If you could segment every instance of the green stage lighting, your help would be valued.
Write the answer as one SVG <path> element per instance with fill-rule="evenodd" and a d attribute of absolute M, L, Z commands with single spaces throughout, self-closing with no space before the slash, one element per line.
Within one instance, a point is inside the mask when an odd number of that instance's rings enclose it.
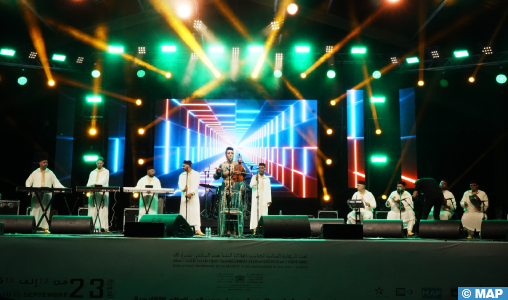
<path fill-rule="evenodd" d="M 10 56 L 14 56 L 15 52 L 14 50 L 8 49 L 1 49 L 0 51 L 0 55 Z"/>
<path fill-rule="evenodd" d="M 65 61 L 66 57 L 65 55 L 54 54 L 52 58 L 53 60 L 58 61 L 63 61 L 61 62 Z"/>
<path fill-rule="evenodd" d="M 351 49 L 351 53 L 354 54 L 365 54 L 367 50 L 366 49 L 365 47 L 354 47 Z"/>
<path fill-rule="evenodd" d="M 387 161 L 387 157 L 385 156 L 372 156 L 371 158 L 371 162 L 376 163 L 386 163 Z"/>
<path fill-rule="evenodd" d="M 261 46 L 249 46 L 248 48 L 248 52 L 251 53 L 262 53 L 263 51 L 263 47 Z"/>
<path fill-rule="evenodd" d="M 87 97 L 87 102 L 92 103 L 100 103 L 102 102 L 102 98 L 98 96 L 89 96 L 91 97 Z"/>
<path fill-rule="evenodd" d="M 469 55 L 467 50 L 461 50 L 459 51 L 455 51 L 454 54 L 456 58 L 468 57 Z"/>
<path fill-rule="evenodd" d="M 418 57 L 410 57 L 406 59 L 407 63 L 411 64 L 418 63 L 419 63 L 419 61 Z"/>
<path fill-rule="evenodd" d="M 96 70 L 92 71 L 91 76 L 92 74 L 92 77 L 96 78 L 100 77 L 101 73 L 99 72 L 101 71 Z"/>
<path fill-rule="evenodd" d="M 371 99 L 371 103 L 384 103 L 385 101 L 385 97 L 372 97 Z"/>
<path fill-rule="evenodd" d="M 109 53 L 122 53 L 124 52 L 124 48 L 121 46 L 109 46 Z"/>
<path fill-rule="evenodd" d="M 276 78 L 280 78 L 282 76 L 282 72 L 280 70 L 276 70 L 274 71 L 274 75 Z"/>
<path fill-rule="evenodd" d="M 440 83 L 441 87 L 446 87 L 450 84 L 449 83 L 446 79 L 442 79 L 441 81 L 440 79 Z"/>
<path fill-rule="evenodd" d="M 27 78 L 25 77 L 19 77 L 18 80 L 18 84 L 21 85 L 25 85 L 27 82 Z"/>
<path fill-rule="evenodd" d="M 172 45 L 163 45 L 161 48 L 162 52 L 176 52 L 176 46 Z"/>
<path fill-rule="evenodd" d="M 507 82 L 507 76 L 503 74 L 499 74 L 498 76 L 497 74 L 496 80 L 499 84 L 503 84 Z"/>
<path fill-rule="evenodd" d="M 295 52 L 300 53 L 307 53 L 311 50 L 310 49 L 308 46 L 296 46 L 295 48 Z"/>
<path fill-rule="evenodd" d="M 143 78 L 146 74 L 147 73 L 143 70 L 139 70 L 137 71 L 137 75 L 139 78 Z"/>
<path fill-rule="evenodd" d="M 381 78 L 382 75 L 380 71 L 374 71 L 372 75 L 373 77 L 373 78 L 377 79 Z"/>
<path fill-rule="evenodd" d="M 209 48 L 209 52 L 212 53 L 223 53 L 223 47 L 221 46 L 212 46 L 210 47 Z"/>
<path fill-rule="evenodd" d="M 84 155 L 84 157 L 83 157 L 85 162 L 96 162 L 98 158 L 98 155 Z"/>
<path fill-rule="evenodd" d="M 335 78 L 336 74 L 336 72 L 332 70 L 329 70 L 327 73 L 327 77 L 331 79 Z"/>

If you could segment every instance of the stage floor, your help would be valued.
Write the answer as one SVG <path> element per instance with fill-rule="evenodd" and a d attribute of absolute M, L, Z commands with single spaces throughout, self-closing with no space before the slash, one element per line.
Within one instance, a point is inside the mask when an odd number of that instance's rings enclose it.
<path fill-rule="evenodd" d="M 226 238 L 127 238 L 117 234 L 71 235 L 37 234 L 31 235 L 14 234 L 0 236 L 0 251 L 3 255 L 1 267 L 0 299 L 51 299 L 79 297 L 85 299 L 99 298 L 116 299 L 264 299 L 369 299 L 373 298 L 398 299 L 403 296 L 413 299 L 456 299 L 457 288 L 463 286 L 506 286 L 506 278 L 508 243 L 489 240 L 434 240 L 414 238 L 404 239 L 385 239 L 371 238 L 360 240 Z"/>

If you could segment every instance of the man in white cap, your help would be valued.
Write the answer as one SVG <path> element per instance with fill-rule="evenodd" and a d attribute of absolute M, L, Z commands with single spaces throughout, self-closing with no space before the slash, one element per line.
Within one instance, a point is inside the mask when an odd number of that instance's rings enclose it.
<path fill-rule="evenodd" d="M 183 168 L 184 172 L 180 174 L 179 181 L 179 188 L 181 191 L 181 198 L 180 213 L 187 221 L 190 225 L 195 227 L 195 234 L 197 235 L 204 236 L 200 229 L 201 225 L 200 212 L 200 204 L 198 191 L 200 180 L 200 174 L 191 168 L 192 162 L 189 160 L 185 160 L 183 163 Z"/>
<path fill-rule="evenodd" d="M 391 208 L 391 212 L 388 212 L 387 219 L 403 220 L 403 227 L 407 229 L 409 236 L 414 236 L 413 227 L 415 223 L 415 214 L 413 208 L 413 203 L 412 199 L 411 194 L 405 191 L 406 183 L 405 181 L 399 181 L 397 184 L 397 190 L 392 192 L 386 202 L 386 206 Z"/>
<path fill-rule="evenodd" d="M 487 219 L 486 211 L 488 207 L 488 198 L 485 192 L 478 189 L 479 187 L 478 181 L 474 180 L 470 180 L 470 186 L 471 190 L 466 191 L 463 196 L 462 200 L 460 203 L 464 209 L 464 213 L 462 217 L 462 223 L 463 227 L 467 230 L 468 234 L 468 239 L 472 239 L 475 231 L 481 233 L 481 227 L 482 221 Z M 473 204 L 470 198 L 475 198 L 477 205 Z"/>
<path fill-rule="evenodd" d="M 140 197 L 139 204 L 139 210 L 138 219 L 139 221 L 144 214 L 157 214 L 158 206 L 158 194 L 152 194 L 144 193 L 143 197 Z M 144 188 L 148 185 L 155 189 L 161 189 L 161 184 L 158 178 L 155 177 L 155 171 L 153 166 L 147 166 L 147 175 L 141 178 L 137 183 L 136 188 Z"/>
<path fill-rule="evenodd" d="M 360 219 L 362 223 L 364 219 L 373 219 L 373 209 L 375 209 L 377 204 L 374 197 L 372 193 L 366 190 L 366 181 L 360 180 L 357 185 L 357 191 L 353 196 L 351 200 L 361 200 L 364 204 L 365 208 L 360 208 Z M 348 214 L 347 219 L 348 217 L 347 224 L 356 224 L 356 213 L 354 210 Z"/>
<path fill-rule="evenodd" d="M 100 192 L 96 192 L 95 195 L 96 203 L 99 208 L 99 216 L 97 219 L 97 209 L 93 200 L 92 194 L 90 194 L 89 199 L 88 212 L 88 216 L 91 216 L 97 230 L 104 230 L 105 232 L 109 232 L 108 216 L 109 206 L 109 192 L 104 193 Z M 101 157 L 99 157 L 96 162 L 97 168 L 90 173 L 89 179 L 86 185 L 91 187 L 95 186 L 100 186 L 105 187 L 109 186 L 109 171 L 104 166 L 104 159 Z"/>
<path fill-rule="evenodd" d="M 250 182 L 250 186 L 252 189 L 252 199 L 251 206 L 250 227 L 252 231 L 253 229 L 254 235 L 258 223 L 261 216 L 265 216 L 268 215 L 268 207 L 272 204 L 271 191 L 271 186 L 270 179 L 265 174 L 265 163 L 260 163 L 259 166 L 258 174 L 252 177 Z"/>

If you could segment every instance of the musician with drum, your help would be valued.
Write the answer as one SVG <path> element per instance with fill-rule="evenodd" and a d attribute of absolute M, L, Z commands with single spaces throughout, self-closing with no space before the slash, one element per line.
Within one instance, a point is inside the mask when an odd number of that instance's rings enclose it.
<path fill-rule="evenodd" d="M 372 193 L 366 190 L 366 181 L 360 180 L 357 184 L 357 192 L 355 192 L 351 200 L 361 200 L 365 207 L 359 209 L 360 216 L 360 220 L 362 223 L 364 219 L 373 219 L 373 211 L 376 207 L 376 203 L 375 198 Z M 348 214 L 347 219 L 347 224 L 356 224 L 356 214 L 355 209 Z"/>
<path fill-rule="evenodd" d="M 462 217 L 462 224 L 464 228 L 468 231 L 468 239 L 473 239 L 474 231 L 481 232 L 481 227 L 482 221 L 487 219 L 486 211 L 488 207 L 488 198 L 485 192 L 478 189 L 479 185 L 477 180 L 470 180 L 470 187 L 472 189 L 465 192 L 461 201 L 460 204 L 464 209 L 464 213 Z"/>
<path fill-rule="evenodd" d="M 109 192 L 101 193 L 103 192 L 96 192 L 95 195 L 96 203 L 99 208 L 99 220 L 100 221 L 96 222 L 97 210 L 95 206 L 94 199 L 91 192 L 88 198 L 88 216 L 92 216 L 93 221 L 94 220 L 96 229 L 100 230 L 104 229 L 105 232 L 109 232 L 108 214 L 109 212 Z M 86 186 L 91 187 L 96 186 L 109 187 L 109 171 L 104 166 L 104 158 L 98 157 L 96 164 L 97 168 L 91 172 Z"/>
<path fill-rule="evenodd" d="M 47 168 L 48 164 L 48 160 L 44 157 L 39 159 L 39 168 L 32 172 L 26 181 L 26 187 L 44 187 L 65 188 L 58 180 L 53 172 Z M 33 193 L 31 199 L 31 208 L 30 215 L 36 216 L 35 217 L 37 225 L 41 219 L 43 211 L 41 207 L 41 203 L 44 207 L 48 206 L 52 197 L 52 193 L 40 193 L 43 195 L 38 195 L 41 202 L 40 204 L 36 194 L 37 193 Z M 44 231 L 44 233 L 49 233 L 49 226 L 47 220 L 43 218 L 40 226 Z M 50 206 L 47 210 L 47 214 L 51 213 L 50 212 Z"/>
<path fill-rule="evenodd" d="M 415 215 L 413 207 L 414 207 L 412 197 L 410 193 L 405 190 L 406 182 L 401 180 L 397 184 L 397 190 L 392 192 L 386 202 L 387 207 L 391 208 L 390 212 L 388 212 L 387 219 L 399 220 L 403 220 L 403 227 L 407 229 L 409 236 L 414 236 L 413 227 L 415 224 Z"/>

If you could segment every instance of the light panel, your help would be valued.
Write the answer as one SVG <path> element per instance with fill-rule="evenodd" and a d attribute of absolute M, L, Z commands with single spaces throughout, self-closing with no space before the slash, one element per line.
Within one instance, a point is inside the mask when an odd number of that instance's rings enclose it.
<path fill-rule="evenodd" d="M 307 53 L 311 50 L 310 49 L 308 46 L 296 46 L 295 48 L 295 52 L 300 53 Z"/>
<path fill-rule="evenodd" d="M 376 163 L 386 163 L 387 161 L 387 157 L 385 156 L 372 156 L 371 158 L 371 162 Z"/>
<path fill-rule="evenodd" d="M 161 48 L 162 52 L 176 52 L 176 46 L 172 45 L 163 45 Z"/>
<path fill-rule="evenodd" d="M 102 98 L 98 96 L 89 96 L 91 97 L 87 97 L 87 102 L 92 103 L 100 103 L 102 102 Z"/>
<path fill-rule="evenodd" d="M 54 54 L 52 58 L 53 60 L 58 61 L 63 61 L 61 62 L 65 61 L 66 57 L 65 55 L 55 54 Z"/>
<path fill-rule="evenodd" d="M 84 155 L 84 157 L 83 157 L 85 162 L 96 162 L 98 159 L 98 155 Z"/>
<path fill-rule="evenodd" d="M 108 49 L 110 54 L 111 53 L 122 53 L 124 52 L 124 48 L 121 46 L 111 46 Z"/>
<path fill-rule="evenodd" d="M 351 49 L 351 53 L 354 54 L 365 54 L 367 50 L 366 49 L 365 47 L 354 47 Z"/>
<path fill-rule="evenodd" d="M 0 55 L 10 56 L 14 56 L 15 52 L 14 50 L 10 49 L 1 49 L 0 51 Z"/>
<path fill-rule="evenodd" d="M 371 97 L 371 103 L 384 103 L 385 101 L 385 97 Z"/>
<path fill-rule="evenodd" d="M 469 55 L 468 51 L 466 50 L 459 50 L 454 52 L 454 56 L 457 58 L 468 57 Z"/>
<path fill-rule="evenodd" d="M 406 59 L 407 63 L 411 64 L 418 63 L 419 63 L 419 61 L 418 57 L 410 57 Z"/>

